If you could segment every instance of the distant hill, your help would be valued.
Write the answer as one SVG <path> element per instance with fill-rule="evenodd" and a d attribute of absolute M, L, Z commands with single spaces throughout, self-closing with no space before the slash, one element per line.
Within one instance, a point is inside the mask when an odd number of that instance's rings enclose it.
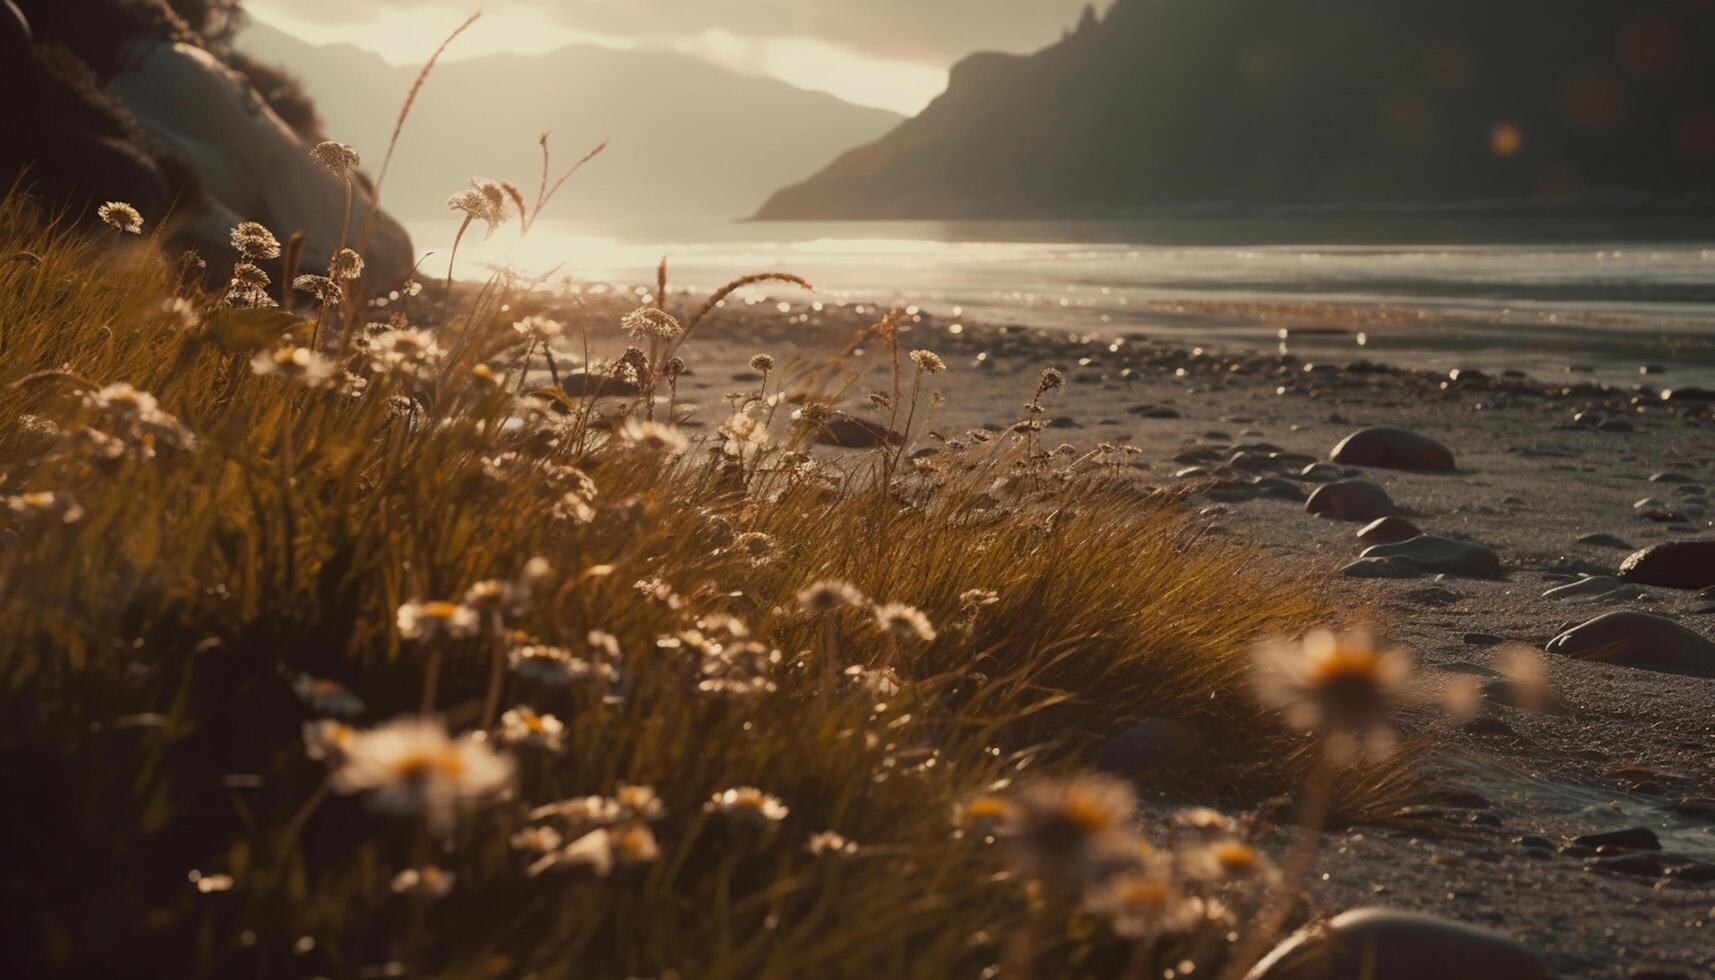
<path fill-rule="evenodd" d="M 515 181 L 533 196 L 541 168 L 537 136 L 551 129 L 558 166 L 567 166 L 604 138 L 613 140 L 606 155 L 575 178 L 555 204 L 554 214 L 599 218 L 740 217 L 750 214 L 778 186 L 826 163 L 842 150 L 873 139 L 898 123 L 902 117 L 665 51 L 622 51 L 578 45 L 540 56 L 495 56 L 441 63 L 415 106 L 383 193 L 390 209 L 406 219 L 445 216 L 444 200 L 474 175 Z M 301 76 L 324 118 L 328 135 L 357 147 L 370 164 L 380 165 L 399 107 L 418 69 L 392 67 L 374 54 L 346 45 L 314 46 L 263 24 L 252 24 L 238 37 L 238 48 Z"/>
<path fill-rule="evenodd" d="M 1412 209 L 1649 211 L 1693 199 L 1707 206 L 1715 186 L 1715 2 L 1695 0 L 1120 0 L 1104 19 L 1091 12 L 1063 41 L 1030 57 L 979 53 L 954 68 L 948 92 L 918 116 L 773 197 L 757 217 L 772 219 L 907 218 L 917 219 L 1072 218 L 1175 213 L 1242 214 Z"/>

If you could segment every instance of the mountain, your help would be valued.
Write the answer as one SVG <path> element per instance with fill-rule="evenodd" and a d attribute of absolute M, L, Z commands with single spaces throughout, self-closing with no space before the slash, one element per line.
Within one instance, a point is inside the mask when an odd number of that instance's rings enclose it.
<path fill-rule="evenodd" d="M 440 63 L 415 104 L 383 192 L 389 208 L 406 219 L 445 217 L 444 200 L 475 175 L 514 181 L 533 199 L 541 168 L 538 135 L 551 130 L 557 168 L 567 166 L 600 141 L 612 140 L 608 151 L 569 183 L 550 213 L 584 218 L 737 217 L 752 213 L 769 192 L 850 147 L 874 139 L 902 120 L 897 114 L 855 105 L 766 78 L 722 69 L 692 57 L 661 50 L 620 51 L 577 45 L 539 56 L 494 56 Z M 253 23 L 238 37 L 237 48 L 297 75 L 317 102 L 330 137 L 355 145 L 373 169 L 382 160 L 399 108 L 419 68 L 390 66 L 376 55 L 348 45 L 312 45 L 264 24 Z"/>
<path fill-rule="evenodd" d="M 1622 211 L 1663 207 L 1689 197 L 1707 205 L 1715 182 L 1715 3 L 1705 0 L 1177 0 L 1120 0 L 1103 19 L 1091 13 L 1060 42 L 1029 57 L 979 53 L 955 67 L 948 91 L 918 116 L 773 197 L 757 216 L 766 219 L 993 219 L 1110 217 L 1168 213 L 1256 214 L 1416 209 Z"/>

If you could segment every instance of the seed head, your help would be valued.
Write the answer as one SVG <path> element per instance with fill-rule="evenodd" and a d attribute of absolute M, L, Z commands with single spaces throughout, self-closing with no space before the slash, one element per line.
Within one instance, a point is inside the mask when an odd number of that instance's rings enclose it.
<path fill-rule="evenodd" d="M 310 150 L 311 160 L 342 177 L 361 166 L 361 158 L 357 151 L 348 145 L 335 141 L 323 141 Z"/>
<path fill-rule="evenodd" d="M 261 224 L 253 221 L 244 221 L 233 227 L 230 237 L 232 245 L 242 258 L 251 262 L 276 259 L 281 256 L 281 245 L 271 231 Z"/>
<path fill-rule="evenodd" d="M 122 233 L 140 235 L 143 229 L 144 219 L 138 210 L 128 203 L 116 201 L 110 201 L 99 206 L 97 210 L 97 218 Z"/>
<path fill-rule="evenodd" d="M 911 352 L 910 357 L 917 366 L 926 373 L 933 375 L 946 371 L 946 365 L 942 358 L 934 352 L 926 350 L 916 350 Z"/>

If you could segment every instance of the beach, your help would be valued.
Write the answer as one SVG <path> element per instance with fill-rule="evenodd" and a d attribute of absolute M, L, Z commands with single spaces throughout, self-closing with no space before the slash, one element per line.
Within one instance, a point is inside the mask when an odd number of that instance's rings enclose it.
<path fill-rule="evenodd" d="M 1413 808 L 1398 827 L 1348 827 L 1328 835 L 1315 911 L 1382 903 L 1494 926 L 1541 950 L 1564 977 L 1615 977 L 1634 967 L 1657 966 L 1700 977 L 1715 964 L 1715 894 L 1705 882 L 1715 870 L 1714 679 L 1543 655 L 1552 703 L 1538 712 L 1507 705 L 1499 681 L 1511 646 L 1541 651 L 1560 633 L 1609 612 L 1637 612 L 1675 620 L 1706 638 L 1715 635 L 1715 594 L 1611 581 L 1628 554 L 1660 543 L 1713 538 L 1706 487 L 1715 485 L 1715 416 L 1696 391 L 1667 396 L 1646 377 L 1625 389 L 1584 380 L 1446 371 L 1186 346 L 1178 337 L 988 327 L 920 312 L 901 327 L 900 346 L 936 351 L 949 370 L 925 383 L 945 393 L 945 404 L 904 450 L 921 457 L 977 428 L 996 434 L 1020 419 L 1045 367 L 1063 371 L 1068 383 L 1048 399 L 1041 445 L 1085 454 L 1104 444 L 1137 448 L 1119 464 L 1141 491 L 1174 494 L 1207 522 L 1207 533 L 1261 548 L 1277 574 L 1317 580 L 1415 656 L 1421 673 L 1405 736 L 1421 741 L 1447 802 Z M 689 431 L 707 433 L 725 417 L 720 395 L 758 384 L 748 359 L 765 351 L 780 362 L 770 390 L 793 392 L 800 374 L 839 352 L 882 311 L 862 305 L 813 307 L 784 293 L 719 311 L 686 348 L 696 372 L 680 380 L 678 403 Z M 1306 498 L 1333 477 L 1379 484 L 1402 517 L 1430 538 L 1481 545 L 1467 571 L 1372 578 L 1351 567 L 1369 545 L 1357 536 L 1368 520 L 1338 520 L 1306 513 Z M 1454 453 L 1453 472 L 1425 473 L 1326 462 L 1341 440 L 1370 426 L 1395 426 L 1428 436 Z M 879 424 L 887 421 L 867 399 L 890 384 L 888 352 L 872 337 L 847 361 L 837 408 Z M 590 328 L 594 353 L 612 357 L 621 343 L 609 326 L 635 297 L 593 291 L 570 320 Z M 1640 828 L 1653 830 L 1660 850 L 1574 844 L 1574 837 Z M 1455 715 L 1443 708 L 1450 690 L 1480 690 L 1476 707 Z M 1498 559 L 1498 575 L 1483 567 L 1483 548 Z"/>

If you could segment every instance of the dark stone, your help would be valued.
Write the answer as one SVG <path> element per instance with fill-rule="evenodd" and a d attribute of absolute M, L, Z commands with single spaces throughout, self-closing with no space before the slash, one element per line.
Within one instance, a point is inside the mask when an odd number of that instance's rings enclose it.
<path fill-rule="evenodd" d="M 1497 579 L 1504 576 L 1499 558 L 1493 550 L 1482 544 L 1425 535 L 1394 544 L 1379 545 L 1369 548 L 1360 555 L 1361 559 L 1384 559 L 1425 574 L 1447 574 L 1466 578 Z"/>
<path fill-rule="evenodd" d="M 1620 830 L 1589 834 L 1574 838 L 1572 844 L 1597 848 L 1605 846 L 1617 846 L 1640 850 L 1660 850 L 1660 844 L 1655 832 L 1646 827 L 1636 827 Z"/>
<path fill-rule="evenodd" d="M 562 388 L 570 395 L 577 397 L 614 397 L 631 398 L 641 395 L 641 388 L 632 382 L 604 375 L 585 372 L 575 372 L 565 376 L 562 381 Z"/>
<path fill-rule="evenodd" d="M 1715 540 L 1694 540 L 1664 543 L 1640 550 L 1626 558 L 1620 567 L 1620 577 L 1629 582 L 1677 589 L 1696 590 L 1715 586 Z"/>
<path fill-rule="evenodd" d="M 1659 878 L 1665 873 L 1665 868 L 1659 859 L 1641 854 L 1624 854 L 1598 858 L 1589 865 L 1593 870 L 1644 877 Z"/>
<path fill-rule="evenodd" d="M 900 434 L 888 430 L 878 424 L 841 412 L 834 412 L 820 424 L 816 442 L 821 444 L 845 448 L 874 448 L 897 445 L 903 440 Z"/>
<path fill-rule="evenodd" d="M 1480 647 L 1490 647 L 1497 646 L 1505 642 L 1505 638 L 1496 634 L 1477 632 L 1471 632 L 1463 635 L 1462 640 L 1465 644 Z"/>
<path fill-rule="evenodd" d="M 1461 727 L 1465 732 L 1475 735 L 1490 735 L 1508 737 L 1516 737 L 1517 731 L 1503 720 L 1490 717 L 1480 717 L 1467 722 Z"/>
<path fill-rule="evenodd" d="M 1348 437 L 1335 447 L 1330 458 L 1335 462 L 1351 465 L 1424 472 L 1451 472 L 1456 468 L 1453 453 L 1436 441 L 1413 431 L 1394 427 L 1383 426 L 1364 429 Z"/>
<path fill-rule="evenodd" d="M 1300 503 L 1305 502 L 1306 496 L 1303 490 L 1289 481 L 1278 477 L 1260 477 L 1252 481 L 1251 485 L 1258 496 Z"/>
<path fill-rule="evenodd" d="M 1566 631 L 1549 642 L 1546 651 L 1578 659 L 1669 673 L 1708 677 L 1715 676 L 1715 642 L 1669 619 L 1636 612 L 1615 612 L 1604 615 Z"/>
<path fill-rule="evenodd" d="M 1186 725 L 1170 719 L 1150 718 L 1138 723 L 1107 740 L 1097 751 L 1094 762 L 1099 771 L 1136 776 L 1154 774 L 1174 775 L 1198 771 L 1207 760 L 1207 743 L 1201 736 Z"/>
<path fill-rule="evenodd" d="M 1352 578 L 1405 580 L 1423 577 L 1424 573 L 1404 563 L 1380 558 L 1367 558 L 1352 562 L 1340 568 L 1341 574 Z"/>
<path fill-rule="evenodd" d="M 1715 882 L 1715 864 L 1699 862 L 1673 869 L 1670 873 L 1673 878 L 1690 883 L 1701 884 Z"/>
<path fill-rule="evenodd" d="M 1132 415 L 1141 419 L 1163 420 L 1182 419 L 1182 413 L 1172 407 L 1149 404 L 1135 406 L 1127 411 Z"/>
<path fill-rule="evenodd" d="M 1554 846 L 1550 840 L 1544 837 L 1537 835 L 1526 835 L 1518 838 L 1513 841 L 1523 847 L 1530 848 L 1536 848 L 1546 850 L 1552 850 Z"/>
<path fill-rule="evenodd" d="M 1578 543 L 1594 547 L 1599 547 L 1630 550 L 1635 546 L 1614 535 L 1602 533 L 1595 533 L 1581 536 L 1577 539 Z"/>
<path fill-rule="evenodd" d="M 1598 422 L 1597 429 L 1604 432 L 1615 432 L 1630 433 L 1636 431 L 1636 425 L 1629 419 L 1621 417 L 1610 417 Z"/>
<path fill-rule="evenodd" d="M 1423 532 L 1411 522 L 1398 516 L 1390 516 L 1376 520 L 1359 531 L 1357 535 L 1358 540 L 1368 545 L 1392 544 L 1408 540 L 1420 536 Z"/>
<path fill-rule="evenodd" d="M 1246 980 L 1442 980 L 1452 977 L 1468 980 L 1547 980 L 1552 975 L 1540 957 L 1528 947 L 1500 932 L 1424 914 L 1372 908 L 1348 911 L 1325 923 L 1301 930 L 1273 950 L 1246 975 Z"/>
<path fill-rule="evenodd" d="M 1397 509 L 1387 493 L 1380 485 L 1365 480 L 1344 480 L 1322 486 L 1312 493 L 1305 507 L 1309 513 L 1341 520 L 1370 522 L 1394 514 Z"/>
<path fill-rule="evenodd" d="M 1663 401 L 1676 404 L 1696 402 L 1715 402 L 1715 390 L 1693 387 L 1684 387 L 1663 391 L 1660 397 Z"/>

